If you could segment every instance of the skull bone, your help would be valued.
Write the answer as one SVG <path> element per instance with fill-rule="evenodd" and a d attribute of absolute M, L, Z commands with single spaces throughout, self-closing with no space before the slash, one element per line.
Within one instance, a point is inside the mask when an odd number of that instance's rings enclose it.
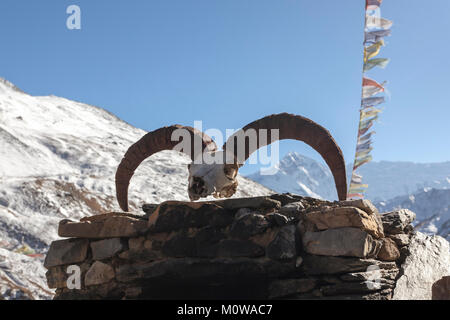
<path fill-rule="evenodd" d="M 239 166 L 232 161 L 230 161 L 230 156 L 226 156 L 223 151 L 218 151 L 214 152 L 209 152 L 202 154 L 202 159 L 197 159 L 192 163 L 188 165 L 189 175 L 189 181 L 188 192 L 191 202 L 207 196 L 212 195 L 216 198 L 230 197 L 236 192 L 238 184 L 237 177 Z"/>

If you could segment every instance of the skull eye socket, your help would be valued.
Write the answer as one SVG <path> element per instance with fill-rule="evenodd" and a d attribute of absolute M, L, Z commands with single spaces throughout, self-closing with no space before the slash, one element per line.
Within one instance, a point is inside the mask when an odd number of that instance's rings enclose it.
<path fill-rule="evenodd" d="M 198 177 L 193 177 L 192 190 L 197 194 L 201 194 L 204 192 L 205 188 L 205 184 L 204 180 Z"/>
<path fill-rule="evenodd" d="M 224 168 L 224 173 L 227 178 L 231 180 L 235 179 L 237 175 L 238 169 L 236 165 L 225 165 Z"/>

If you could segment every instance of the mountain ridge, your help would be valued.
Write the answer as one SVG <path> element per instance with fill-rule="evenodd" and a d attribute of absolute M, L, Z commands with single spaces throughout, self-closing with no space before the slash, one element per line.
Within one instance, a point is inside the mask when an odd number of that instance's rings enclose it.
<path fill-rule="evenodd" d="M 359 172 L 363 177 L 363 181 L 369 185 L 365 194 L 366 198 L 376 202 L 389 200 L 395 197 L 416 192 L 425 188 L 450 189 L 450 161 L 430 163 L 424 163 L 408 161 L 373 161 L 360 168 Z M 261 183 L 278 192 L 293 192 L 297 190 L 299 195 L 313 196 L 315 195 L 328 200 L 337 200 L 337 195 L 330 186 L 334 187 L 334 181 L 331 172 L 324 162 L 320 162 L 308 157 L 301 155 L 296 152 L 289 152 L 275 165 L 267 172 L 277 172 L 272 175 L 266 175 L 259 171 L 246 175 L 248 178 Z M 295 189 L 292 185 L 298 184 L 300 181 L 292 181 L 294 176 L 300 172 L 306 173 L 305 167 L 313 167 L 320 172 L 315 172 L 315 176 L 301 174 L 296 179 L 304 179 L 314 181 L 318 178 L 322 179 L 321 185 L 315 181 L 316 188 L 299 188 Z M 347 163 L 346 169 L 348 182 L 350 181 L 352 165 Z M 277 183 L 282 180 L 287 180 L 285 184 Z M 308 193 L 308 189 L 312 191 Z"/>

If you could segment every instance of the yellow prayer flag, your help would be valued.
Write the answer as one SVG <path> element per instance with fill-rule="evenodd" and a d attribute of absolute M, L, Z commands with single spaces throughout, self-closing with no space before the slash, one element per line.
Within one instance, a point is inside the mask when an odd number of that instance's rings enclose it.
<path fill-rule="evenodd" d="M 378 55 L 382 46 L 384 46 L 384 41 L 383 39 L 378 42 L 368 47 L 365 47 L 364 50 L 364 63 L 366 63 L 369 59 L 373 58 Z"/>

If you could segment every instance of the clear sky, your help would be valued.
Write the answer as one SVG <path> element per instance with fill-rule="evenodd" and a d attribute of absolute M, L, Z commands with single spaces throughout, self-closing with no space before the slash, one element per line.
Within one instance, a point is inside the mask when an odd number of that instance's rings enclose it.
<path fill-rule="evenodd" d="M 360 104 L 364 10 L 364 0 L 335 1 L 331 0 L 117 0 L 50 0 L 46 1 L 0 0 L 0 75 L 30 94 L 37 95 L 52 94 L 102 107 L 133 125 L 149 131 L 165 125 L 177 123 L 193 126 L 193 120 L 202 120 L 205 128 L 238 128 L 256 119 L 272 113 L 289 112 L 306 116 L 328 128 L 342 149 L 347 162 L 353 161 Z M 450 81 L 450 0 L 384 0 L 381 16 L 394 21 L 393 34 L 379 56 L 391 58 L 391 62 L 386 69 L 371 73 L 371 77 L 381 82 L 387 80 L 391 96 L 375 126 L 374 160 L 399 160 L 421 162 L 438 162 L 450 160 L 450 109 L 448 96 Z M 67 30 L 66 25 L 66 9 L 71 3 L 81 7 L 82 30 Z M 319 159 L 309 147 L 299 142 L 281 142 L 281 155 L 291 150 Z M 252 171 L 248 166 L 243 173 Z"/>

